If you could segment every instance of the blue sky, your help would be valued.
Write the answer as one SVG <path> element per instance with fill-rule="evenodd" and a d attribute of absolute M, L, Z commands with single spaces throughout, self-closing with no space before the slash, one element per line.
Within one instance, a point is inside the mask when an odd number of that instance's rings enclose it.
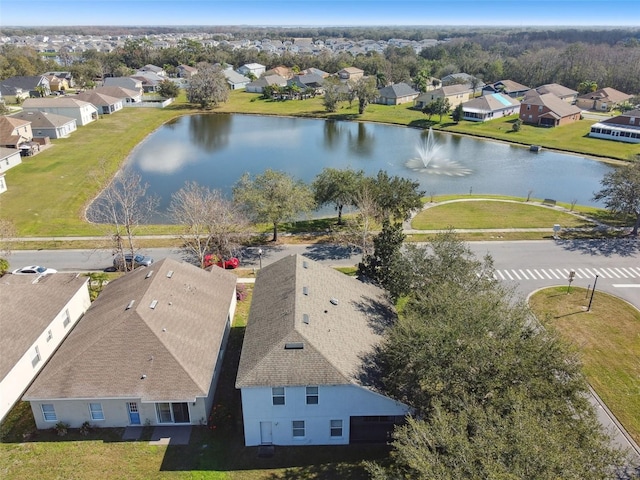
<path fill-rule="evenodd" d="M 471 26 L 490 25 L 513 26 L 565 25 L 582 26 L 640 26 L 640 0 L 366 0 L 55 0 L 0 0 L 0 26 L 149 25 L 237 25 L 346 26 L 369 25 L 467 25 Z"/>

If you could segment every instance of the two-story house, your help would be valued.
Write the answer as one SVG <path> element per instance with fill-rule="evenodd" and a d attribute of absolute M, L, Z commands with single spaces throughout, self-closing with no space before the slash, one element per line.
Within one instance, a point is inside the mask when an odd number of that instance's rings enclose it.
<path fill-rule="evenodd" d="M 365 442 L 387 442 L 395 425 L 403 422 L 409 408 L 375 389 L 367 365 L 385 330 L 396 318 L 395 310 L 383 290 L 301 256 L 292 254 L 262 269 L 257 277 L 236 380 L 236 388 L 241 390 L 245 445 L 252 446 L 268 444 L 281 445 L 332 445 Z"/>

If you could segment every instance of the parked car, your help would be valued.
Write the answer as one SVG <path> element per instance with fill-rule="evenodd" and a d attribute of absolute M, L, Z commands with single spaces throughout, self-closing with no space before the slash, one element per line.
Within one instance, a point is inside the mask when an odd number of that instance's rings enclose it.
<path fill-rule="evenodd" d="M 215 265 L 221 268 L 228 269 L 233 269 L 238 268 L 240 262 L 238 258 L 234 257 L 230 258 L 226 260 L 221 259 L 218 255 L 212 254 L 207 254 L 204 258 L 204 267 L 206 268 L 210 266 Z"/>
<path fill-rule="evenodd" d="M 153 258 L 141 254 L 137 254 L 133 255 L 129 253 L 124 255 L 118 254 L 114 257 L 113 266 L 118 270 L 124 270 L 126 264 L 128 270 L 134 269 L 143 266 L 150 266 L 154 262 Z"/>
<path fill-rule="evenodd" d="M 57 270 L 41 266 L 34 265 L 32 266 L 27 266 L 14 270 L 11 274 L 22 275 L 43 275 L 57 273 Z"/>

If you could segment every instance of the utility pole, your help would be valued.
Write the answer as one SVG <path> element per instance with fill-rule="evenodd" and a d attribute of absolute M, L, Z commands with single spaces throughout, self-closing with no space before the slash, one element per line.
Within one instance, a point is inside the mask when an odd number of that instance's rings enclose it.
<path fill-rule="evenodd" d="M 593 298 L 595 291 L 597 280 L 599 276 L 600 275 L 596 275 L 595 277 L 593 289 L 592 290 L 590 299 L 587 311 L 590 311 Z"/>

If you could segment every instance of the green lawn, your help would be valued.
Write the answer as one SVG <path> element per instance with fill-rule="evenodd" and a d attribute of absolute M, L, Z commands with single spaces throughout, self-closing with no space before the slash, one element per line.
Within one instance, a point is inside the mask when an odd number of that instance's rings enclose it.
<path fill-rule="evenodd" d="M 640 442 L 640 311 L 631 305 L 612 296 L 596 291 L 593 300 L 590 313 L 586 311 L 589 299 L 584 289 L 573 287 L 568 295 L 566 287 L 555 287 L 539 291 L 530 297 L 529 302 L 536 316 L 549 328 L 554 328 L 578 349 L 588 381 L 636 442 Z"/>
<path fill-rule="evenodd" d="M 474 200 L 470 199 L 435 205 L 422 211 L 412 220 L 411 225 L 413 229 L 426 230 L 440 230 L 452 227 L 456 229 L 498 229 L 521 228 L 551 228 L 555 224 L 560 224 L 563 228 L 578 227 L 591 227 L 593 223 L 585 221 L 584 219 L 566 212 L 529 203 L 518 202 Z"/>

